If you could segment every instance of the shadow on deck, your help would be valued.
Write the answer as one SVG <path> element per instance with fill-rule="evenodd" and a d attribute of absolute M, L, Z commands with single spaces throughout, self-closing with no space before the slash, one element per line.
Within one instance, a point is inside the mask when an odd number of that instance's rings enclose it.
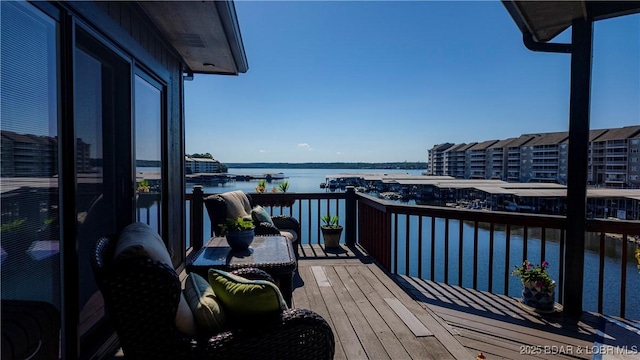
<path fill-rule="evenodd" d="M 578 321 L 560 313 L 539 314 L 528 311 L 515 298 L 399 275 L 392 275 L 377 265 L 360 246 L 325 250 L 321 245 L 305 245 L 300 248 L 298 270 L 294 276 L 293 306 L 312 310 L 323 316 L 333 329 L 336 340 L 336 359 L 449 359 L 472 360 L 481 352 L 489 359 L 640 359 L 640 322 L 585 312 Z M 120 350 L 112 359 L 120 359 L 124 356 Z"/>
<path fill-rule="evenodd" d="M 358 246 L 348 248 L 344 246 L 340 250 L 325 251 L 320 245 L 306 245 L 301 247 L 298 271 L 294 279 L 293 306 L 308 308 L 321 314 L 332 326 L 336 339 L 336 359 L 473 359 L 481 352 L 489 359 L 570 358 L 640 359 L 640 323 L 586 312 L 578 320 L 565 316 L 560 312 L 549 314 L 538 314 L 524 308 L 518 300 L 510 297 L 398 275 L 392 275 L 382 269 Z"/>

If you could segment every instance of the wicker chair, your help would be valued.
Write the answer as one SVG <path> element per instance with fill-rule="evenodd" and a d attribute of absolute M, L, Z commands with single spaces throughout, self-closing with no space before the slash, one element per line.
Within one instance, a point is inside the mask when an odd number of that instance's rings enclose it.
<path fill-rule="evenodd" d="M 222 332 L 213 336 L 188 336 L 176 328 L 176 314 L 181 295 L 181 282 L 175 270 L 164 263 L 141 257 L 111 262 L 117 237 L 102 237 L 96 243 L 91 256 L 91 262 L 96 280 L 105 300 L 107 312 L 114 324 L 126 359 L 252 359 L 256 358 L 275 359 L 332 359 L 335 349 L 335 341 L 331 328 L 321 316 L 309 310 L 299 309 L 283 310 L 280 317 L 268 323 L 258 324 L 250 329 L 238 329 Z M 268 278 L 268 274 L 256 269 L 249 270 L 238 274 L 248 278 Z"/>
<path fill-rule="evenodd" d="M 294 253 L 296 258 L 299 256 L 298 251 L 301 233 L 299 221 L 295 217 L 284 215 L 271 216 L 273 224 L 262 222 L 256 224 L 255 233 L 258 236 L 263 235 L 282 235 L 292 240 L 292 244 L 294 247 Z M 220 228 L 219 225 L 223 224 L 228 217 L 228 204 L 226 200 L 218 194 L 214 194 L 203 199 L 211 222 L 213 231 L 218 232 Z M 251 207 L 254 206 L 251 196 L 249 194 L 243 193 Z M 243 209 L 249 214 L 251 209 Z"/>

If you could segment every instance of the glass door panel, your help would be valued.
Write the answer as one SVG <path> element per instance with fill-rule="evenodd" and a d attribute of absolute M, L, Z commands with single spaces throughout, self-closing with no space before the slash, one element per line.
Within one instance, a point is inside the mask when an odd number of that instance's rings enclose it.
<path fill-rule="evenodd" d="M 122 59 L 82 29 L 77 29 L 76 36 L 74 87 L 74 129 L 76 140 L 76 198 L 77 236 L 79 276 L 80 336 L 91 336 L 91 330 L 100 324 L 104 316 L 104 309 L 102 297 L 95 283 L 90 263 L 90 252 L 97 239 L 102 236 L 116 233 L 125 225 L 133 221 L 131 186 L 131 155 L 130 136 L 131 132 L 130 99 L 130 64 Z"/>
<path fill-rule="evenodd" d="M 135 128 L 136 204 L 136 212 L 137 220 L 148 224 L 160 234 L 162 234 L 163 184 L 162 140 L 163 108 L 163 91 L 161 85 L 144 74 L 136 74 L 135 79 Z"/>

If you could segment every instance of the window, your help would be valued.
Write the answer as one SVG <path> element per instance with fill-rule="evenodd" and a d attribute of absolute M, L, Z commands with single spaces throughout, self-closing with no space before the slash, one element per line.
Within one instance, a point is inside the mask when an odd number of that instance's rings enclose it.
<path fill-rule="evenodd" d="M 74 82 L 74 133 L 76 141 L 75 169 L 76 175 L 76 193 L 75 206 L 77 222 L 77 236 L 76 241 L 78 252 L 79 309 L 80 335 L 88 337 L 95 326 L 100 326 L 102 299 L 94 280 L 89 254 L 95 242 L 99 237 L 109 234 L 115 234 L 133 219 L 133 207 L 131 190 L 125 189 L 125 184 L 130 184 L 131 166 L 130 125 L 130 116 L 124 116 L 120 114 L 130 114 L 131 74 L 130 67 L 128 63 L 86 31 L 76 28 L 76 35 Z"/>
<path fill-rule="evenodd" d="M 136 181 L 136 204 L 137 220 L 147 223 L 160 234 L 164 233 L 162 229 L 162 197 L 163 181 L 162 154 L 163 90 L 161 85 L 146 74 L 142 73 L 135 76 L 135 137 Z"/>
<path fill-rule="evenodd" d="M 58 139 L 57 44 L 57 23 L 26 2 L 11 2 L 1 1 L 0 5 L 2 38 L 0 51 L 1 87 L 0 127 L 2 139 L 1 146 L 1 255 L 0 259 L 2 299 L 37 300 L 53 303 L 60 310 L 60 238 L 58 162 L 59 145 Z"/>

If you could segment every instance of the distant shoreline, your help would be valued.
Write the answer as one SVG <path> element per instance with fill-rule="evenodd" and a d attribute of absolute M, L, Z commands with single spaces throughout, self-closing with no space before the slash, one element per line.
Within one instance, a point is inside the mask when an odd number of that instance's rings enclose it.
<path fill-rule="evenodd" d="M 392 170 L 396 169 L 409 170 L 426 170 L 427 166 L 427 162 L 391 162 L 375 163 L 353 162 L 323 162 L 289 163 L 223 163 L 229 168 L 273 168 L 308 169 L 385 169 Z"/>

